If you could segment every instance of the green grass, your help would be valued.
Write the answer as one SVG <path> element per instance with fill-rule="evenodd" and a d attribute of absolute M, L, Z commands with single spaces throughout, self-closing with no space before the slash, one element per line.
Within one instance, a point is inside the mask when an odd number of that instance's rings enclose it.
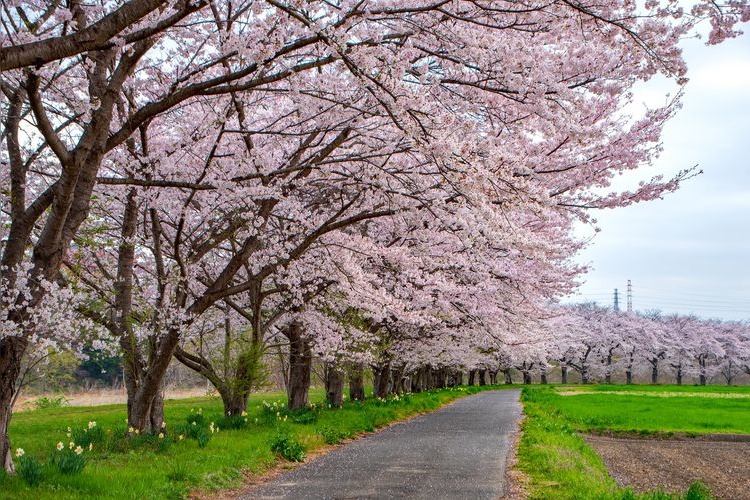
<path fill-rule="evenodd" d="M 13 448 L 24 448 L 26 455 L 44 463 L 42 481 L 37 487 L 29 487 L 19 478 L 0 474 L 0 497 L 45 499 L 90 498 L 181 498 L 195 490 L 212 491 L 241 486 L 244 473 L 262 474 L 281 460 L 271 449 L 271 444 L 280 432 L 288 434 L 309 452 L 365 431 L 372 431 L 389 423 L 419 413 L 434 410 L 455 399 L 490 387 L 464 387 L 427 392 L 384 400 L 370 399 L 364 402 L 348 402 L 340 409 L 323 408 L 319 402 L 317 409 L 291 413 L 283 410 L 284 392 L 252 395 L 249 407 L 248 423 L 242 428 L 234 430 L 225 428 L 214 434 L 205 447 L 199 448 L 197 440 L 187 439 L 169 444 L 169 438 L 176 438 L 191 412 L 201 408 L 206 422 L 218 422 L 223 418 L 220 399 L 208 397 L 166 401 L 167 438 L 141 437 L 131 441 L 120 438 L 126 431 L 126 412 L 124 404 L 93 407 L 70 407 L 20 412 L 13 416 L 10 433 Z M 62 475 L 49 463 L 58 442 L 69 443 L 67 427 L 77 431 L 86 428 L 89 421 L 95 421 L 111 444 L 96 443 L 92 452 L 84 452 L 89 463 L 80 475 Z M 311 401 L 323 401 L 323 394 L 320 390 L 311 392 Z M 263 409 L 262 400 L 278 403 L 278 408 Z"/>
<path fill-rule="evenodd" d="M 680 432 L 690 434 L 723 433 L 750 433 L 750 398 L 730 396 L 750 394 L 750 387 L 700 386 L 614 386 L 598 385 L 579 395 L 562 396 L 548 390 L 545 396 L 561 415 L 577 429 L 583 431 L 602 431 L 606 430 L 641 433 L 662 432 Z M 678 396 L 682 393 L 699 393 L 706 396 L 689 395 Z M 616 391 L 620 394 L 608 394 Z M 707 396 L 728 396 L 724 397 L 711 397 Z"/>
<path fill-rule="evenodd" d="M 596 422 L 596 429 L 606 428 L 611 418 L 633 410 L 610 398 L 633 399 L 657 399 L 640 396 L 612 396 L 606 395 L 560 396 L 552 388 L 530 387 L 523 389 L 522 398 L 526 418 L 522 426 L 523 432 L 518 451 L 518 467 L 530 478 L 526 487 L 531 499 L 645 499 L 676 499 L 697 500 L 710 498 L 709 492 L 697 482 L 683 495 L 671 495 L 661 492 L 636 495 L 630 489 L 621 489 L 609 475 L 601 459 L 580 435 L 578 431 L 591 429 L 591 422 Z M 659 398 L 660 402 L 669 398 Z M 604 402 L 598 398 L 606 398 Z M 582 408 L 576 407 L 577 402 Z"/>

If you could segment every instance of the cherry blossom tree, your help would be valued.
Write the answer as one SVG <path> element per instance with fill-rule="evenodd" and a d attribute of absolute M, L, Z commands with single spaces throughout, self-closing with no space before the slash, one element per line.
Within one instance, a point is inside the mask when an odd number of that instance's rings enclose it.
<path fill-rule="evenodd" d="M 449 206 L 456 219 L 495 220 L 494 228 L 525 229 L 516 235 L 506 234 L 497 249 L 500 265 L 512 262 L 513 284 L 525 283 L 523 272 L 541 265 L 529 286 L 541 288 L 545 254 L 570 255 L 569 236 L 559 246 L 542 239 L 567 234 L 574 219 L 588 219 L 588 209 L 614 207 L 659 197 L 691 173 L 645 183 L 635 192 L 600 195 L 617 173 L 647 164 L 657 155 L 660 130 L 679 105 L 677 101 L 630 118 L 623 116 L 633 84 L 661 72 L 682 82 L 686 70 L 676 43 L 702 19 L 711 18 L 710 44 L 736 34 L 733 25 L 750 17 L 746 2 L 699 2 L 687 15 L 676 2 L 552 3 L 532 4 L 394 0 L 341 2 L 132 0 L 98 4 L 8 0 L 0 14 L 0 89 L 2 93 L 2 253 L 4 328 L 0 342 L 0 450 L 6 470 L 12 470 L 8 430 L 11 397 L 23 354 L 41 333 L 36 320 L 58 293 L 52 286 L 65 279 L 62 267 L 92 210 L 98 186 L 120 186 L 121 217 L 110 301 L 120 340 L 131 336 L 130 282 L 135 280 L 134 261 L 142 255 L 134 241 L 140 237 L 151 256 L 155 293 L 147 296 L 162 308 L 149 318 L 150 355 L 131 401 L 129 419 L 136 428 L 146 428 L 158 389 L 183 331 L 222 300 L 257 289 L 260 281 L 303 255 L 324 236 L 371 217 L 432 210 L 434 202 Z M 249 214 L 233 212 L 221 197 L 249 180 L 251 194 L 238 188 L 234 198 Z M 567 289 L 576 270 L 570 269 L 544 284 L 559 293 Z M 264 247 L 259 236 L 273 223 L 275 243 Z M 291 321 L 293 336 L 298 338 L 303 324 Z M 537 257 L 524 261 L 525 252 L 536 247 Z M 561 270 L 560 258 L 547 269 Z M 311 175 L 324 164 L 323 175 Z"/>

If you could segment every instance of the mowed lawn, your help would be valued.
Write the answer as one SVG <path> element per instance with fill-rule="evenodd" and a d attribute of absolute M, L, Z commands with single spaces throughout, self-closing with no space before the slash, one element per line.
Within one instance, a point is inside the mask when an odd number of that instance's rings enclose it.
<path fill-rule="evenodd" d="M 179 433 L 186 432 L 187 420 L 200 411 L 206 423 L 215 422 L 217 427 L 223 418 L 220 399 L 208 397 L 166 401 L 165 408 L 167 430 L 164 440 L 154 436 L 132 440 L 123 437 L 126 432 L 126 410 L 124 405 L 64 408 L 14 413 L 10 432 L 13 449 L 24 448 L 26 455 L 42 462 L 42 481 L 36 486 L 29 486 L 17 477 L 9 477 L 0 470 L 0 498 L 64 499 L 69 498 L 183 498 L 192 491 L 199 490 L 206 492 L 241 486 L 248 473 L 262 474 L 281 460 L 270 448 L 280 432 L 302 444 L 308 453 L 362 432 L 372 431 L 389 423 L 419 413 L 436 409 L 449 401 L 490 387 L 464 387 L 432 391 L 384 400 L 370 399 L 363 403 L 349 402 L 339 409 L 323 407 L 323 393 L 319 390 L 311 392 L 311 401 L 317 402 L 318 410 L 293 413 L 284 410 L 285 396 L 282 392 L 258 394 L 251 397 L 247 423 L 240 429 L 221 429 L 210 435 L 210 441 L 202 448 L 196 439 L 179 440 Z M 80 433 L 89 426 L 89 422 L 96 422 L 96 428 L 104 430 L 105 440 L 93 445 L 93 451 L 84 451 L 88 463 L 80 475 L 63 475 L 50 463 L 60 441 L 66 448 L 72 439 L 67 436 L 68 427 Z"/>
<path fill-rule="evenodd" d="M 588 387 L 557 387 L 557 391 L 543 391 L 546 402 L 556 408 L 565 419 L 580 430 L 604 430 L 646 432 L 678 432 L 702 434 L 707 433 L 737 433 L 750 434 L 750 387 L 724 386 L 631 386 L 600 385 Z"/>

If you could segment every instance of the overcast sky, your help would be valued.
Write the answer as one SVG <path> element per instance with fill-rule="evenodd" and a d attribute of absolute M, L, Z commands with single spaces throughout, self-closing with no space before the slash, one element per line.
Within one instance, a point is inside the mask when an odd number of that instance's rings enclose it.
<path fill-rule="evenodd" d="M 697 164 L 705 173 L 683 184 L 678 192 L 668 195 L 664 199 L 620 209 L 603 211 L 596 213 L 601 231 L 577 260 L 593 266 L 578 294 L 565 301 L 594 300 L 611 306 L 614 288 L 619 288 L 621 309 L 625 309 L 627 279 L 632 280 L 634 310 L 659 309 L 666 312 L 694 313 L 700 316 L 730 319 L 750 319 L 750 159 L 750 26 L 745 24 L 746 35 L 714 47 L 706 47 L 702 41 L 690 40 L 683 45 L 689 69 L 684 107 L 667 126 L 663 138 L 664 153 L 653 167 L 640 170 L 639 177 L 644 179 L 658 173 L 669 175 Z M 663 101 L 666 88 L 658 84 L 638 94 L 641 102 Z M 591 229 L 581 228 L 581 235 L 591 234 Z"/>

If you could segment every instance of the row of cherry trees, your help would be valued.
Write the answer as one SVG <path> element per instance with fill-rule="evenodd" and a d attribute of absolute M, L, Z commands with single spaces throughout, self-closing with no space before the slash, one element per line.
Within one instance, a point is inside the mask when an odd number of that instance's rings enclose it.
<path fill-rule="evenodd" d="M 692 174 L 688 170 L 669 180 L 653 179 L 632 192 L 603 194 L 615 175 L 650 163 L 658 154 L 661 129 L 679 106 L 679 97 L 658 108 L 628 114 L 632 87 L 661 73 L 684 85 L 686 69 L 677 44 L 704 19 L 711 19 L 710 44 L 736 34 L 732 27 L 750 16 L 746 1 L 700 2 L 687 13 L 675 2 L 486 2 L 447 0 L 224 0 L 122 0 L 107 2 L 4 0 L 0 12 L 1 169 L 0 212 L 0 451 L 5 469 L 12 470 L 8 425 L 22 359 L 35 350 L 81 345 L 112 345 L 124 355 L 129 425 L 140 432 L 162 427 L 160 387 L 173 356 L 208 378 L 221 394 L 228 412 L 241 411 L 259 374 L 258 358 L 273 348 L 287 349 L 290 407 L 305 406 L 313 351 L 325 357 L 330 388 L 340 387 L 344 366 L 372 364 L 380 388 L 394 371 L 426 366 L 466 366 L 502 346 L 525 344 L 549 301 L 571 291 L 581 270 L 569 261 L 581 245 L 569 231 L 574 221 L 589 221 L 589 209 L 616 207 L 661 196 Z"/>
<path fill-rule="evenodd" d="M 528 376 L 533 372 L 543 375 L 554 367 L 560 370 L 563 383 L 567 382 L 569 370 L 576 372 L 584 384 L 594 380 L 610 383 L 617 374 L 627 383 L 632 383 L 636 374 L 646 375 L 651 383 L 670 382 L 681 384 L 687 380 L 694 380 L 704 385 L 709 380 L 719 378 L 730 384 L 742 373 L 750 374 L 750 323 L 712 319 L 702 319 L 693 315 L 663 314 L 656 311 L 644 313 L 624 313 L 593 304 L 580 304 L 552 309 L 550 318 L 545 321 L 538 344 L 525 349 L 515 349 L 504 367 L 512 366 Z"/>

